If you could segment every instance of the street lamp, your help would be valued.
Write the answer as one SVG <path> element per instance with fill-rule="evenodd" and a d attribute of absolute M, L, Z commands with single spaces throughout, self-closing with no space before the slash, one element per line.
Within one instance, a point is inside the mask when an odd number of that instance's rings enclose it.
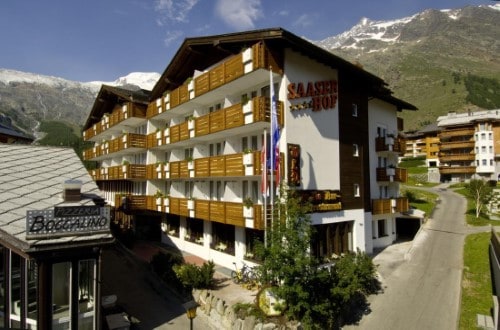
<path fill-rule="evenodd" d="M 187 316 L 190 321 L 190 329 L 193 330 L 193 320 L 196 316 L 196 310 L 199 305 L 198 303 L 193 300 L 190 301 L 183 304 L 184 309 L 185 308 Z"/>

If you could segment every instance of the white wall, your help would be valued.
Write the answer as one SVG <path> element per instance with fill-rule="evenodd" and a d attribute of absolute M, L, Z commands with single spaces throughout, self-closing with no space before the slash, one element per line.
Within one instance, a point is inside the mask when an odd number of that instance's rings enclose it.
<path fill-rule="evenodd" d="M 300 144 L 301 148 L 301 163 L 302 189 L 340 189 L 339 151 L 338 103 L 334 109 L 323 110 L 314 112 L 310 109 L 290 111 L 290 102 L 287 98 L 287 86 L 291 83 L 304 83 L 338 79 L 337 71 L 326 66 L 312 61 L 308 58 L 288 49 L 285 54 L 285 70 L 286 74 L 280 86 L 280 100 L 285 101 L 285 127 L 281 136 L 281 151 L 286 150 L 286 143 Z M 310 98 L 305 97 L 292 102 L 310 101 Z"/>

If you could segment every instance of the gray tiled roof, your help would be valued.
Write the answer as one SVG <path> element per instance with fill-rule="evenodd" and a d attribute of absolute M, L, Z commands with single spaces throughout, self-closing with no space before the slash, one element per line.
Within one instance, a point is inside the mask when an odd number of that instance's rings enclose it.
<path fill-rule="evenodd" d="M 24 145 L 0 144 L 0 239 L 8 242 L 23 251 L 38 250 L 44 249 L 55 244 L 66 246 L 75 242 L 91 244 L 111 241 L 112 237 L 110 233 L 104 233 L 80 236 L 70 236 L 39 240 L 26 240 L 26 218 L 28 210 L 38 210 L 51 209 L 57 206 L 96 205 L 91 198 L 82 198 L 80 202 L 64 203 L 62 198 L 63 188 L 63 182 L 67 180 L 78 180 L 82 181 L 81 193 L 88 197 L 102 197 L 101 193 L 73 149 L 65 148 Z"/>

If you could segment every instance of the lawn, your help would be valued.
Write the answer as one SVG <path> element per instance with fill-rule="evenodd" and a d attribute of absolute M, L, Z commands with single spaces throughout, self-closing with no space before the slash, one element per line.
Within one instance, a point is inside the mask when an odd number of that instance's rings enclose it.
<path fill-rule="evenodd" d="M 500 225 L 500 221 L 496 220 L 490 220 L 487 215 L 481 213 L 478 219 L 475 216 L 475 205 L 474 201 L 470 198 L 468 196 L 467 190 L 464 185 L 454 185 L 454 191 L 462 195 L 467 198 L 466 224 L 474 226 L 485 226 L 490 224 L 494 226 Z"/>
<path fill-rule="evenodd" d="M 490 309 L 493 303 L 488 252 L 488 248 L 491 232 L 468 235 L 465 240 L 464 251 L 464 267 L 462 279 L 462 291 L 459 329 L 476 329 L 476 314 L 490 315 Z"/>
<path fill-rule="evenodd" d="M 401 187 L 401 194 L 409 199 L 410 206 L 414 207 L 425 212 L 427 216 L 431 216 L 430 215 L 435 206 L 438 196 L 437 194 L 418 189 L 412 189 L 408 187 Z"/>

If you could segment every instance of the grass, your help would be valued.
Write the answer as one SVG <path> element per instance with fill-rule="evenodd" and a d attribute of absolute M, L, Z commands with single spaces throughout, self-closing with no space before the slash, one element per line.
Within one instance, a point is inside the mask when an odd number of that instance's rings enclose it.
<path fill-rule="evenodd" d="M 467 198 L 467 202 L 466 221 L 467 224 L 473 226 L 482 226 L 491 225 L 496 226 L 500 225 L 500 221 L 494 220 L 490 220 L 488 216 L 481 212 L 479 217 L 476 219 L 475 213 L 476 211 L 475 206 L 475 202 L 470 198 L 468 196 L 467 190 L 463 184 L 453 186 L 455 192 L 460 194 Z"/>
<path fill-rule="evenodd" d="M 490 315 L 490 309 L 493 303 L 488 252 L 488 246 L 491 233 L 480 233 L 478 234 L 472 234 L 466 237 L 464 248 L 464 268 L 462 280 L 462 290 L 459 329 L 477 329 L 476 320 L 476 314 Z"/>
<path fill-rule="evenodd" d="M 431 214 L 435 206 L 438 195 L 434 193 L 429 192 L 417 189 L 412 189 L 405 187 L 401 189 L 402 196 L 407 196 L 409 200 L 410 206 L 414 207 L 425 212 L 428 217 Z"/>

